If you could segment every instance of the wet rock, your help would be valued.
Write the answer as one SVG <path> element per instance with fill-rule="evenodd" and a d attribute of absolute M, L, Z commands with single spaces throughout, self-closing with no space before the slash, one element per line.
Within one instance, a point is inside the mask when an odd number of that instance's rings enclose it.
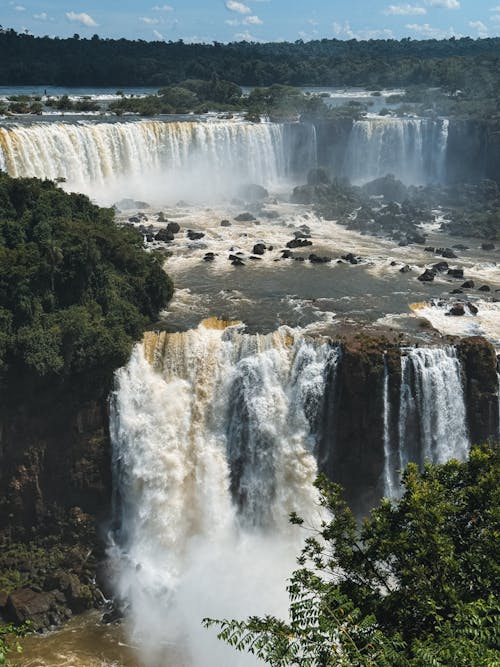
<path fill-rule="evenodd" d="M 451 294 L 455 295 L 458 294 L 463 294 L 463 290 L 462 290 L 458 288 L 453 290 L 452 289 Z"/>
<path fill-rule="evenodd" d="M 205 234 L 201 232 L 196 232 L 190 229 L 187 232 L 187 236 L 190 240 L 194 241 L 199 240 L 205 237 Z"/>
<path fill-rule="evenodd" d="M 161 211 L 156 214 L 157 220 L 159 222 L 165 223 L 167 220 L 164 213 Z"/>
<path fill-rule="evenodd" d="M 422 245 L 426 243 L 426 238 L 424 235 L 417 232 L 410 232 L 407 237 L 410 242 L 416 244 Z"/>
<path fill-rule="evenodd" d="M 312 244 L 312 242 L 307 239 L 305 239 L 295 238 L 286 244 L 287 248 L 291 248 L 292 249 L 305 247 L 313 245 Z"/>
<path fill-rule="evenodd" d="M 259 256 L 250 255 L 249 258 L 251 260 L 262 260 L 262 258 L 263 257 Z"/>
<path fill-rule="evenodd" d="M 293 257 L 294 261 L 300 262 L 304 262 L 305 261 L 305 257 L 301 256 L 295 256 Z"/>
<path fill-rule="evenodd" d="M 138 216 L 132 216 L 128 219 L 128 223 L 129 222 L 133 224 L 137 224 L 140 223 L 141 220 L 140 219 Z"/>
<path fill-rule="evenodd" d="M 248 212 L 244 212 L 235 217 L 234 220 L 238 222 L 252 222 L 256 220 L 256 219 L 252 214 Z"/>
<path fill-rule="evenodd" d="M 408 241 L 405 239 L 403 239 L 399 241 L 398 246 L 401 247 L 405 247 L 409 245 Z"/>
<path fill-rule="evenodd" d="M 397 262 L 395 261 L 391 261 L 390 266 L 392 267 L 397 266 Z"/>
<path fill-rule="evenodd" d="M 411 272 L 411 268 L 409 265 L 405 265 L 398 270 L 403 274 Z"/>
<path fill-rule="evenodd" d="M 482 292 L 490 292 L 491 290 L 491 288 L 487 285 L 483 285 L 477 289 Z"/>
<path fill-rule="evenodd" d="M 352 265 L 356 265 L 359 264 L 359 260 L 351 253 L 349 253 L 347 254 L 342 256 L 342 259 L 348 262 Z"/>
<path fill-rule="evenodd" d="M 232 223 L 228 220 L 222 220 L 220 224 L 221 227 L 231 227 L 232 225 Z"/>
<path fill-rule="evenodd" d="M 469 302 L 467 302 L 467 307 L 472 315 L 477 315 L 479 311 L 477 307 L 473 304 Z"/>
<path fill-rule="evenodd" d="M 436 248 L 428 246 L 430 247 L 425 247 L 424 251 L 427 252 L 431 253 L 435 253 L 435 249 Z"/>
<path fill-rule="evenodd" d="M 134 209 L 138 209 L 149 208 L 149 204 L 141 201 L 137 201 L 130 198 L 125 198 L 114 204 L 114 206 L 120 210 L 124 211 Z"/>
<path fill-rule="evenodd" d="M 176 222 L 169 222 L 167 226 L 167 230 L 171 232 L 172 234 L 176 234 L 180 232 L 181 228 L 179 224 Z"/>
<path fill-rule="evenodd" d="M 449 269 L 447 273 L 450 277 L 456 278 L 459 279 L 463 279 L 464 277 L 464 270 L 462 269 Z"/>
<path fill-rule="evenodd" d="M 453 248 L 460 251 L 466 251 L 470 248 L 469 247 L 463 244 L 457 244 L 453 245 Z"/>
<path fill-rule="evenodd" d="M 231 262 L 232 266 L 239 267 L 244 267 L 245 265 L 241 258 L 237 257 L 235 257 Z"/>
<path fill-rule="evenodd" d="M 266 250 L 266 247 L 264 243 L 259 243 L 255 244 L 251 252 L 255 255 L 264 255 Z"/>
<path fill-rule="evenodd" d="M 466 289 L 470 289 L 475 287 L 475 285 L 474 281 L 469 279 L 470 280 L 466 280 L 461 286 L 461 287 Z"/>
<path fill-rule="evenodd" d="M 215 260 L 215 255 L 213 252 L 209 252 L 204 255 L 203 260 L 206 262 L 211 262 Z"/>
<path fill-rule="evenodd" d="M 249 184 L 241 187 L 238 193 L 241 198 L 248 202 L 252 202 L 261 201 L 269 196 L 268 192 L 263 186 L 256 184 Z"/>
<path fill-rule="evenodd" d="M 495 250 L 495 244 L 491 242 L 486 242 L 481 244 L 483 245 L 481 246 L 482 250 L 489 251 Z"/>
<path fill-rule="evenodd" d="M 457 256 L 451 248 L 445 248 L 441 253 L 442 257 L 448 259 L 455 259 L 458 257 Z"/>
<path fill-rule="evenodd" d="M 295 239 L 304 238 L 311 238 L 311 236 L 310 232 L 298 231 L 294 232 Z"/>
<path fill-rule="evenodd" d="M 167 229 L 161 229 L 155 234 L 154 239 L 158 241 L 165 242 L 170 242 L 174 241 L 174 234 L 170 231 Z"/>
<path fill-rule="evenodd" d="M 309 255 L 309 261 L 314 264 L 323 264 L 328 263 L 332 261 L 330 257 L 323 256 L 323 257 L 317 255 L 313 253 Z"/>
<path fill-rule="evenodd" d="M 453 305 L 453 306 L 447 314 L 453 316 L 463 316 L 465 315 L 465 311 L 464 304 L 460 303 L 457 303 Z"/>
<path fill-rule="evenodd" d="M 426 269 L 422 275 L 418 276 L 418 280 L 422 282 L 430 282 L 434 281 L 435 275 L 435 274 L 432 270 L 428 269 Z"/>
<path fill-rule="evenodd" d="M 432 268 L 435 273 L 439 272 L 440 273 L 447 271 L 448 271 L 449 267 L 448 263 L 446 262 L 438 262 L 432 266 Z"/>
<path fill-rule="evenodd" d="M 10 594 L 8 598 L 6 608 L 7 618 L 14 623 L 18 624 L 22 624 L 29 620 L 32 622 L 35 630 L 45 629 L 54 624 L 49 617 L 50 612 L 58 612 L 57 604 L 52 593 L 40 593 L 36 592 L 31 589 L 18 589 Z"/>
<path fill-rule="evenodd" d="M 293 258 L 293 253 L 289 250 L 288 249 L 282 251 L 282 259 L 289 259 Z"/>

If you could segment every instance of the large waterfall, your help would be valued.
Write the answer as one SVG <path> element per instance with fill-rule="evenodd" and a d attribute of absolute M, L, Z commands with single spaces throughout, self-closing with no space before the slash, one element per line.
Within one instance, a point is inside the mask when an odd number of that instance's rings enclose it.
<path fill-rule="evenodd" d="M 449 121 L 411 118 L 361 119 L 354 122 L 347 147 L 344 169 L 345 175 L 355 183 L 363 182 L 389 174 L 393 174 L 407 184 L 423 184 L 434 181 L 444 181 L 446 176 L 445 171 Z"/>
<path fill-rule="evenodd" d="M 162 650 L 171 655 L 177 645 L 185 648 L 191 665 L 239 664 L 232 653 L 201 627 L 202 616 L 243 617 L 246 613 L 286 612 L 285 576 L 293 569 L 301 532 L 287 523 L 288 512 L 296 511 L 307 518 L 318 512 L 312 483 L 316 475 L 315 436 L 325 388 L 325 370 L 336 350 L 327 343 L 313 343 L 285 328 L 265 336 L 243 334 L 238 327 L 211 320 L 186 333 L 147 335 L 143 346 L 137 346 L 127 367 L 118 373 L 112 412 L 115 479 L 121 529 L 118 539 L 120 568 L 118 591 L 129 602 L 134 638 L 143 643 L 143 653 L 152 652 L 145 664 L 157 666 Z"/>
<path fill-rule="evenodd" d="M 65 179 L 70 189 L 87 193 L 101 200 L 111 200 L 130 194 L 165 202 L 172 196 L 210 200 L 215 193 L 227 193 L 232 186 L 250 182 L 261 183 L 267 187 L 276 185 L 286 178 L 292 165 L 287 143 L 296 140 L 293 130 L 282 124 L 270 123 L 257 124 L 231 120 L 214 120 L 201 122 L 132 121 L 124 122 L 44 122 L 0 128 L 0 167 L 13 176 Z M 313 136 L 311 128 L 303 137 L 306 144 L 311 142 Z M 312 165 L 302 164 L 303 170 Z"/>

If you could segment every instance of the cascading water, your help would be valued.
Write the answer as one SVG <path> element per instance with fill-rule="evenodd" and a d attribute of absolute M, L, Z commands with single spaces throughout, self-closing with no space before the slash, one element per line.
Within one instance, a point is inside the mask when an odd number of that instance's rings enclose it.
<path fill-rule="evenodd" d="M 136 348 L 127 367 L 119 371 L 112 407 L 112 431 L 117 509 L 121 527 L 114 552 L 119 564 L 118 592 L 129 604 L 134 641 L 140 643 L 144 664 L 157 666 L 178 647 L 190 665 L 240 664 L 237 657 L 200 626 L 202 617 L 243 617 L 249 613 L 285 613 L 287 608 L 284 579 L 293 567 L 301 536 L 286 520 L 291 510 L 309 518 L 318 512 L 313 484 L 317 469 L 315 459 L 316 430 L 320 420 L 328 370 L 337 351 L 328 342 L 311 342 L 286 328 L 265 336 L 243 334 L 240 327 L 209 321 L 192 331 L 176 334 L 147 334 L 144 345 Z"/>
<path fill-rule="evenodd" d="M 393 465 L 391 474 L 404 469 L 409 462 L 415 462 L 423 466 L 425 462 L 443 463 L 452 458 L 464 460 L 467 456 L 470 445 L 466 421 L 466 409 L 461 374 L 461 365 L 453 346 L 444 348 L 418 348 L 410 350 L 401 360 L 401 384 L 399 414 L 399 447 L 395 471 Z"/>
<path fill-rule="evenodd" d="M 407 184 L 425 184 L 432 181 L 445 181 L 445 167 L 449 121 L 445 119 L 435 120 L 416 118 L 385 118 L 383 119 L 367 119 L 354 121 L 347 148 L 344 169 L 345 176 L 355 183 L 362 183 L 388 174 L 392 174 Z"/>
<path fill-rule="evenodd" d="M 12 176 L 66 179 L 68 188 L 89 194 L 110 202 L 131 192 L 164 203 L 170 196 L 211 199 L 215 193 L 226 193 L 229 189 L 242 183 L 254 182 L 269 186 L 275 185 L 287 178 L 291 159 L 287 144 L 296 140 L 293 130 L 282 124 L 211 120 L 202 122 L 164 122 L 160 121 L 41 123 L 0 128 L 0 165 Z M 310 134 L 303 139 L 308 143 L 313 139 Z M 312 165 L 302 163 L 302 170 Z"/>

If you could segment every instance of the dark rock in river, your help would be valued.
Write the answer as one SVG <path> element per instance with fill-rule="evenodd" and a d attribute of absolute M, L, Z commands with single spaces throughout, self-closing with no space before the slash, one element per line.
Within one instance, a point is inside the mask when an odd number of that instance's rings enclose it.
<path fill-rule="evenodd" d="M 331 262 L 331 258 L 326 256 L 322 257 L 317 255 L 313 253 L 309 255 L 309 260 L 311 263 L 318 264 L 322 264 Z"/>
<path fill-rule="evenodd" d="M 432 270 L 428 269 L 426 269 L 422 275 L 418 276 L 418 280 L 422 282 L 430 282 L 434 281 L 435 275 L 435 274 Z"/>
<path fill-rule="evenodd" d="M 266 250 L 266 247 L 264 243 L 259 243 L 255 244 L 251 252 L 255 255 L 264 255 Z"/>
<path fill-rule="evenodd" d="M 251 213 L 247 212 L 240 214 L 234 218 L 235 221 L 240 222 L 252 222 L 256 220 L 256 219 Z"/>
<path fill-rule="evenodd" d="M 448 263 L 446 262 L 438 262 L 432 266 L 433 271 L 436 272 L 443 272 L 448 271 L 449 267 Z"/>
<path fill-rule="evenodd" d="M 172 234 L 176 234 L 180 232 L 181 228 L 179 224 L 176 222 L 169 222 L 167 226 L 167 230 L 171 232 Z"/>
<path fill-rule="evenodd" d="M 481 245 L 482 250 L 489 251 L 495 250 L 495 244 L 491 242 L 486 242 Z"/>
<path fill-rule="evenodd" d="M 456 278 L 459 279 L 463 279 L 464 277 L 464 270 L 462 269 L 449 269 L 447 273 L 450 277 Z"/>
<path fill-rule="evenodd" d="M 451 294 L 455 295 L 458 294 L 463 294 L 463 290 L 462 290 L 458 288 L 457 289 L 453 289 L 451 292 Z"/>
<path fill-rule="evenodd" d="M 405 265 L 399 269 L 400 272 L 404 274 L 410 272 L 411 272 L 411 268 L 409 265 Z"/>
<path fill-rule="evenodd" d="M 228 220 L 222 220 L 220 224 L 221 227 L 231 227 L 232 225 L 232 223 Z"/>
<path fill-rule="evenodd" d="M 487 285 L 483 285 L 477 289 L 482 292 L 490 292 L 491 290 L 491 288 Z"/>
<path fill-rule="evenodd" d="M 465 315 L 465 311 L 464 304 L 460 303 L 455 303 L 447 314 L 453 316 L 463 316 Z"/>
<path fill-rule="evenodd" d="M 174 241 L 174 234 L 170 231 L 167 229 L 161 229 L 154 236 L 155 240 L 163 242 L 170 242 Z"/>
<path fill-rule="evenodd" d="M 461 287 L 466 289 L 470 289 L 475 287 L 475 284 L 473 280 L 466 280 L 461 286 Z"/>
<path fill-rule="evenodd" d="M 457 258 L 457 256 L 452 249 L 448 248 L 445 248 L 441 253 L 442 257 L 448 259 L 453 259 Z"/>
<path fill-rule="evenodd" d="M 287 248 L 300 248 L 310 246 L 312 245 L 312 242 L 306 239 L 296 238 L 286 243 Z"/>
<path fill-rule="evenodd" d="M 190 240 L 195 241 L 204 238 L 205 234 L 201 232 L 196 232 L 192 230 L 188 230 L 187 232 L 187 236 Z"/>
<path fill-rule="evenodd" d="M 469 302 L 467 302 L 467 306 L 472 315 L 477 315 L 479 311 L 479 309 L 473 304 Z"/>

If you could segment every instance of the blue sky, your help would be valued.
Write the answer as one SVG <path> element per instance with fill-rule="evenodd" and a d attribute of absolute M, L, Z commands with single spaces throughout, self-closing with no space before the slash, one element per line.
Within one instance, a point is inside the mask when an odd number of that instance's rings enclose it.
<path fill-rule="evenodd" d="M 335 37 L 341 39 L 397 38 L 408 37 L 415 39 L 457 36 L 500 36 L 500 0 L 311 0 L 159 0 L 118 0 L 111 2 L 99 0 L 0 0 L 0 24 L 19 31 L 28 30 L 36 35 L 69 36 L 78 33 L 82 36 L 121 37 L 149 40 L 222 41 L 246 40 L 265 41 L 329 38 Z"/>

